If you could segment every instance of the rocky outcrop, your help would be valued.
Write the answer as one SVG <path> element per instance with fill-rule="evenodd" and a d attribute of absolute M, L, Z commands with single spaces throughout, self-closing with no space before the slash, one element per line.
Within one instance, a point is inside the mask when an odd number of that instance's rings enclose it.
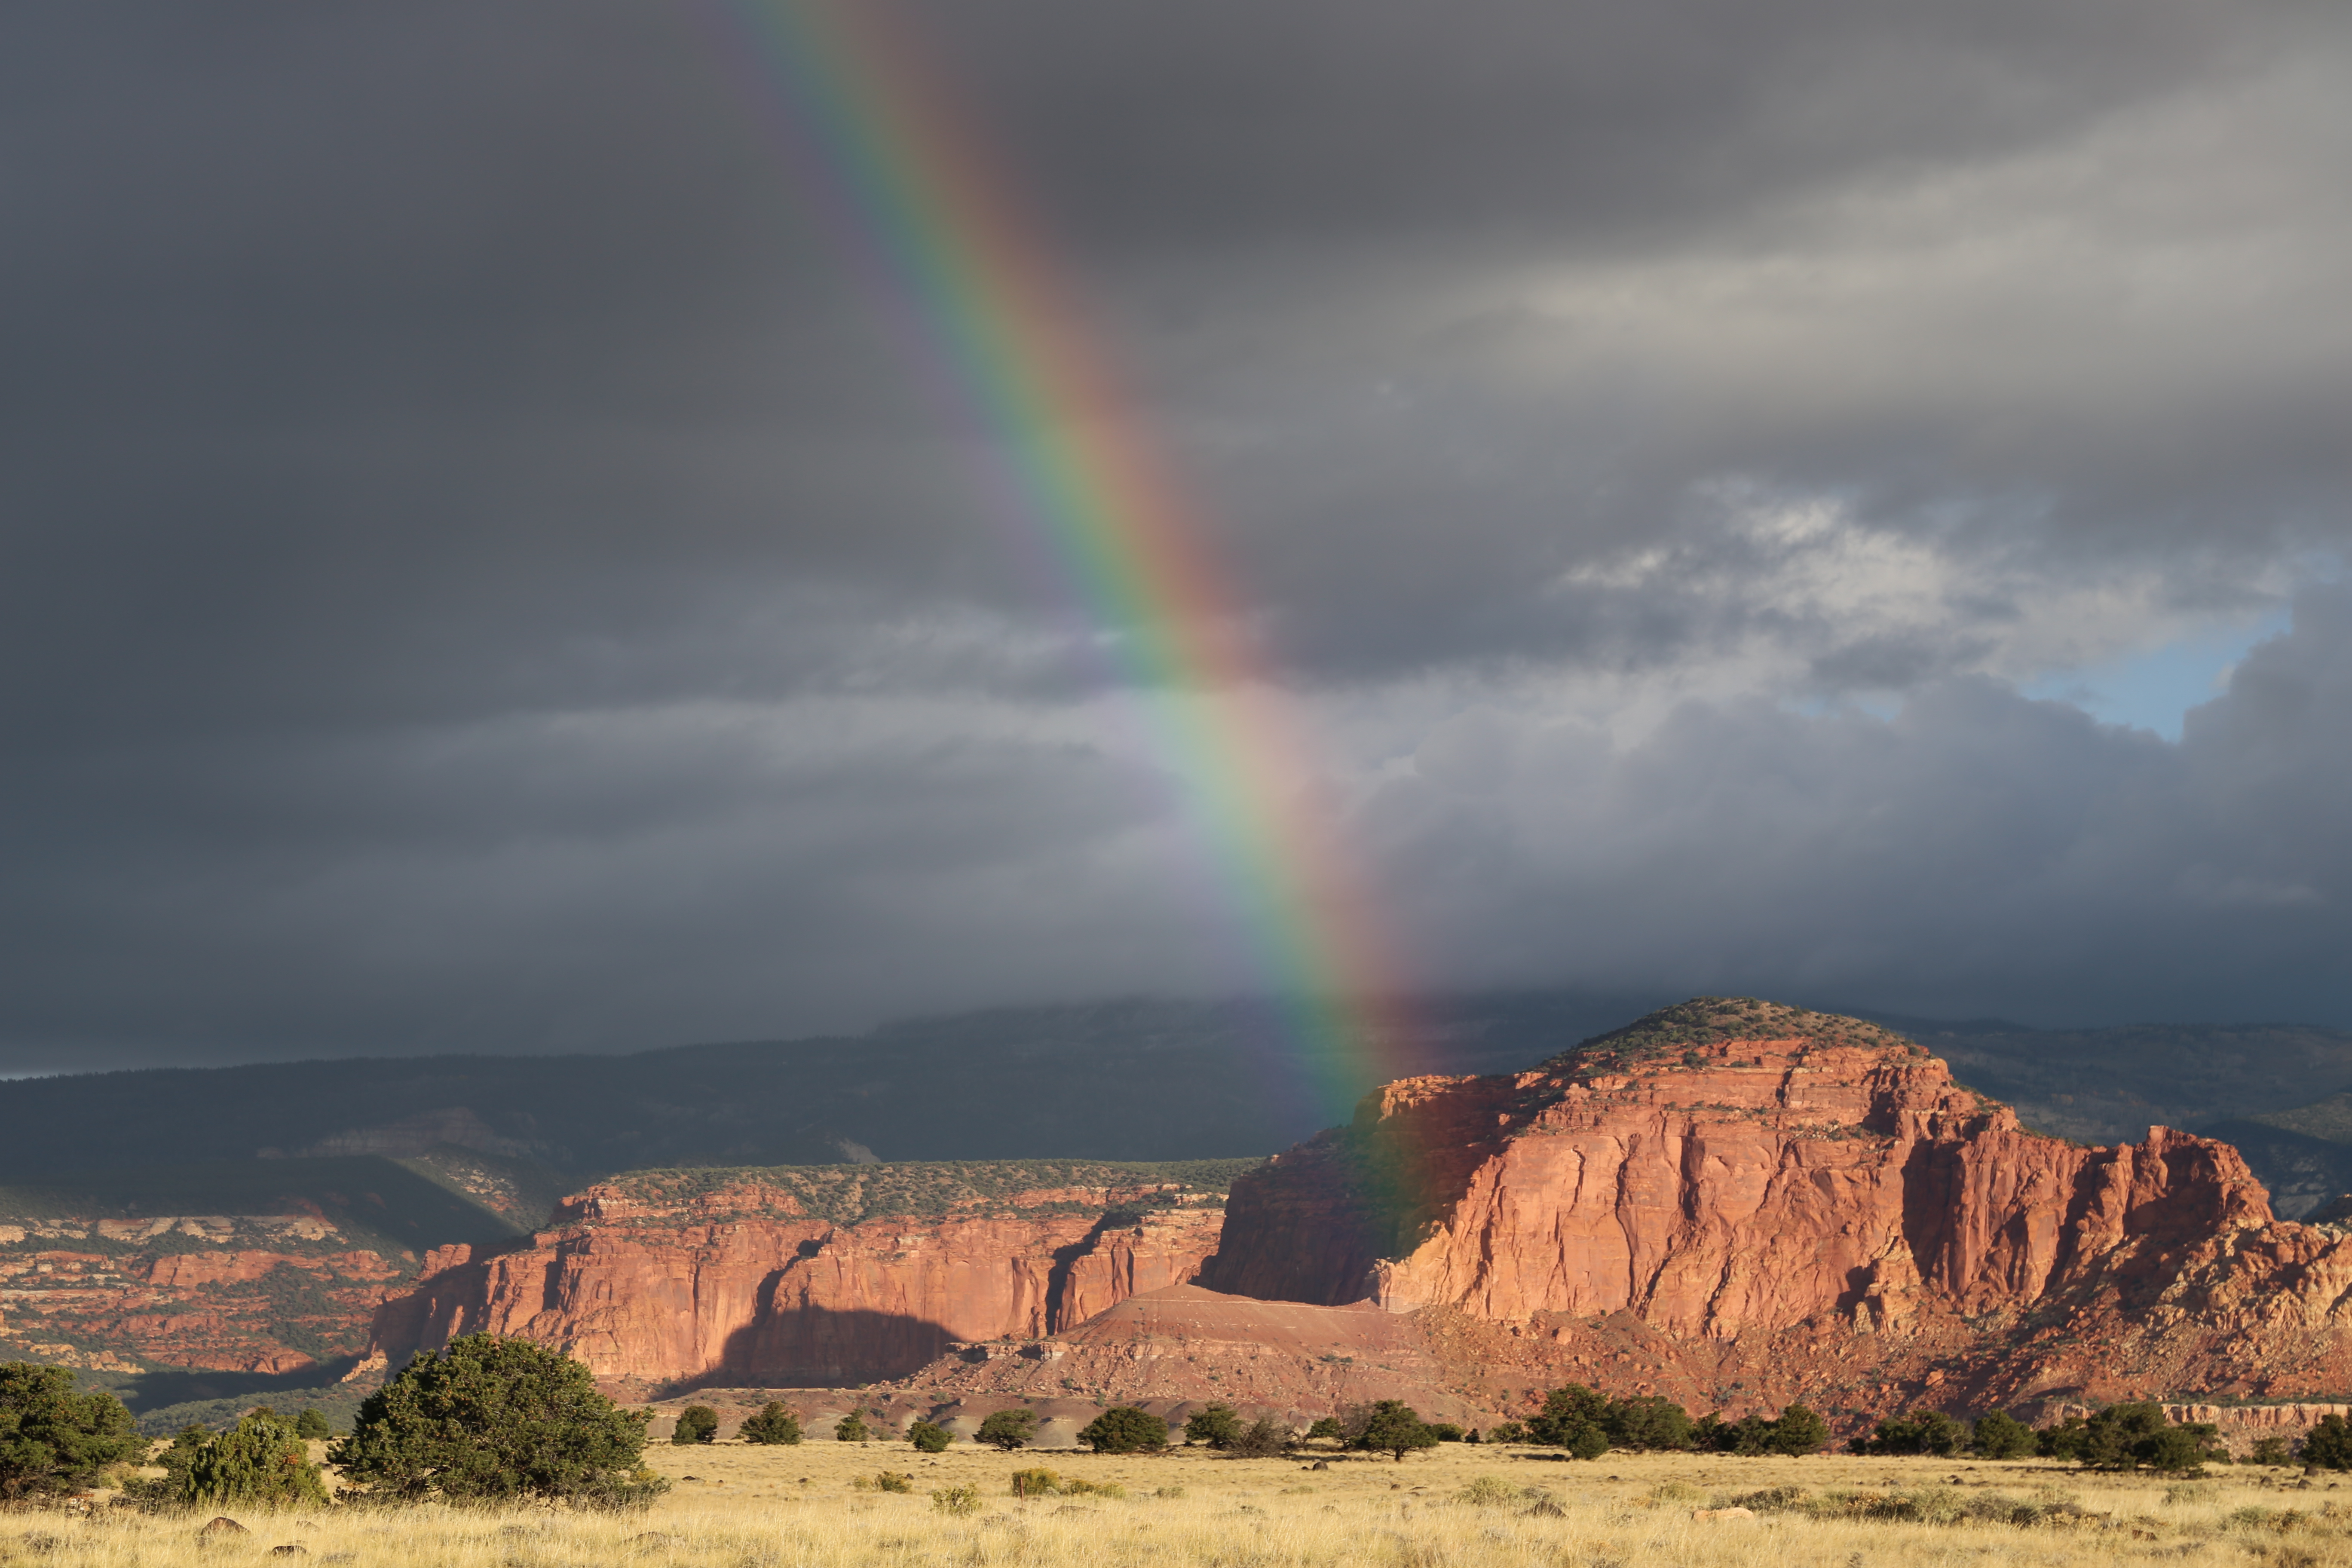
<path fill-rule="evenodd" d="M 2160 1128 L 2142 1145 L 2092 1150 L 2022 1131 L 2011 1110 L 1953 1083 L 1944 1064 L 1895 1037 L 1843 1031 L 1826 1037 L 1794 1017 L 1647 1060 L 1590 1051 L 1515 1078 L 1405 1079 L 1369 1100 L 1354 1128 L 1327 1134 L 1237 1184 L 1231 1226 L 1209 1279 L 1251 1294 L 1323 1301 L 1370 1299 L 1396 1311 L 1443 1302 L 1496 1321 L 1630 1310 L 1670 1332 L 1727 1338 L 1836 1315 L 1882 1328 L 1913 1311 L 1925 1292 L 1970 1315 L 2031 1305 L 2099 1271 L 2152 1278 L 2200 1239 L 2271 1221 L 2265 1195 L 2231 1148 Z"/>
<path fill-rule="evenodd" d="M 2161 1128 L 2141 1143 L 2094 1149 L 2033 1134 L 1914 1044 L 1864 1023 L 1759 1003 L 1707 1000 L 1669 1010 L 1517 1076 L 1402 1080 L 1367 1100 L 1352 1126 L 1323 1134 L 1234 1184 L 1227 1226 L 1202 1283 L 1225 1292 L 1328 1305 L 1366 1300 L 1396 1313 L 1439 1308 L 1524 1342 L 1508 1355 L 1539 1378 L 1575 1366 L 1591 1381 L 1675 1391 L 1706 1407 L 1795 1395 L 1860 1411 L 1901 1404 L 2148 1396 L 2170 1389 L 2272 1396 L 2352 1389 L 2352 1246 L 2327 1230 L 2274 1221 L 2264 1193 L 2230 1146 Z"/>
<path fill-rule="evenodd" d="M 365 1326 L 387 1286 L 413 1273 L 415 1259 L 354 1247 L 331 1225 L 312 1214 L 127 1218 L 57 1215 L 0 1226 L 0 1359 L 21 1357 L 93 1370 L 131 1373 L 160 1366 L 279 1374 L 299 1373 L 356 1355 L 365 1345 Z"/>
<path fill-rule="evenodd" d="M 1449 1391 L 1454 1371 L 1423 1315 L 1386 1313 L 1369 1302 L 1336 1307 L 1255 1300 L 1180 1285 L 1136 1294 L 1055 1337 L 952 1345 L 948 1355 L 913 1380 L 939 1408 L 981 1409 L 1055 1400 L 1076 1390 L 1099 1402 L 1142 1405 L 1159 1413 L 1181 1415 L 1213 1402 L 1299 1426 L 1349 1405 L 1391 1398 L 1408 1399 L 1426 1418 L 1480 1423 L 1483 1405 Z"/>
<path fill-rule="evenodd" d="M 592 1187 L 559 1206 L 553 1226 L 520 1247 L 485 1255 L 459 1247 L 430 1253 L 417 1288 L 378 1311 L 371 1362 L 389 1365 L 468 1331 L 517 1335 L 562 1349 L 610 1384 L 659 1387 L 707 1383 L 834 1385 L 901 1375 L 933 1360 L 952 1342 L 1047 1335 L 1139 1293 L 1190 1279 L 1213 1247 L 1223 1216 L 1213 1197 L 1168 1184 L 1045 1187 L 969 1195 L 931 1215 L 878 1213 L 778 1172 L 680 1194 L 657 1176 Z"/>

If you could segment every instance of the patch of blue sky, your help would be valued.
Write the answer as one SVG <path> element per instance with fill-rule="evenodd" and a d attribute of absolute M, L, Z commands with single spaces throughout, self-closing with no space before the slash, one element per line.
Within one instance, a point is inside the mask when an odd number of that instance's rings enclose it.
<path fill-rule="evenodd" d="M 2156 647 L 2093 665 L 2049 673 L 2023 685 L 2027 697 L 2071 702 L 2102 722 L 2150 730 L 2170 742 L 2179 740 L 2185 711 L 2221 695 L 2231 669 L 2257 644 L 2289 629 L 2291 612 L 2284 607 L 2253 622 L 2210 628 Z"/>

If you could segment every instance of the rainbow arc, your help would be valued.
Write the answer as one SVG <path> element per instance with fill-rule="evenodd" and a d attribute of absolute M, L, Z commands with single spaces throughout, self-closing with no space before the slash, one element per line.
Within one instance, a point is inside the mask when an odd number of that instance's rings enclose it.
<path fill-rule="evenodd" d="M 1244 597 L 1210 550 L 1211 531 L 1150 437 L 1149 423 L 1122 392 L 1077 293 L 920 50 L 867 0 L 734 0 L 723 9 L 757 63 L 755 77 L 798 174 L 829 205 L 845 237 L 896 301 L 910 310 L 920 339 L 977 418 L 1073 603 L 1105 629 L 1164 763 L 1180 780 L 1222 891 L 1296 1030 L 1328 1115 L 1344 1115 L 1353 1087 L 1388 1076 L 1407 1024 L 1399 1011 L 1404 979 L 1365 881 L 1349 858 L 1306 725 L 1244 630 Z"/>

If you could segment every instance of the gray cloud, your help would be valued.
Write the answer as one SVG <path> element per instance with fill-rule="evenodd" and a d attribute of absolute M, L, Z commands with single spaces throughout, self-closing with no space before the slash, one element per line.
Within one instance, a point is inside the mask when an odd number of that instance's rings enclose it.
<path fill-rule="evenodd" d="M 2342 177 L 2352 39 L 2328 6 L 2065 4 L 1974 7 L 1017 4 L 902 12 L 1044 216 L 1150 431 L 1202 497 L 1247 618 L 1319 734 L 1354 837 L 1433 981 L 1826 988 L 1892 1008 L 2349 1016 L 2340 952 L 2343 600 L 2352 334 L 2338 298 L 2352 241 Z M 1260 984 L 1163 754 L 1154 752 L 961 407 L 827 226 L 762 119 L 761 69 L 719 7 L 22 9 L 0 25 L 0 574 L 2 1064 L 368 1049 L 599 1047 L 827 1027 L 969 1003 Z M 2294 605 L 2294 631 L 2253 654 L 2174 745 L 2015 696 L 2017 687 Z"/>
<path fill-rule="evenodd" d="M 1485 966 L 1495 977 L 1563 973 L 1737 992 L 1804 985 L 1862 1001 L 1958 1014 L 2003 1008 L 2053 1018 L 2342 1016 L 2352 828 L 2336 787 L 2352 729 L 2352 594 L 2338 586 L 2302 596 L 2293 631 L 2261 645 L 2235 669 L 2226 693 L 2192 710 L 2178 745 L 1972 678 L 1927 687 L 1891 721 L 1853 710 L 1808 716 L 1759 700 L 1685 705 L 1628 747 L 1576 724 L 1497 725 L 1483 742 L 1517 757 L 1504 790 L 1467 800 L 1419 762 L 1374 807 L 1401 886 L 1445 886 L 1453 894 L 1418 910 L 1423 942 L 1446 948 L 1457 973 Z"/>

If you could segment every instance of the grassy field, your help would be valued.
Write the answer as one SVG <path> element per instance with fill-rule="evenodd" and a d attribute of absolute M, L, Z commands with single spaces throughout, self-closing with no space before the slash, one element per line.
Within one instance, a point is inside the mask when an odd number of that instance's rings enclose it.
<path fill-rule="evenodd" d="M 1451 1446 L 1402 1464 L 1350 1458 L 1313 1472 L 1303 1460 L 1220 1460 L 1198 1451 L 1130 1459 L 1046 1451 L 1008 1457 L 962 1445 L 932 1459 L 899 1443 L 862 1447 L 824 1442 L 774 1449 L 728 1444 L 649 1452 L 677 1488 L 649 1510 L 614 1517 L 539 1510 L 361 1510 L 239 1515 L 250 1534 L 200 1537 L 203 1516 L 137 1516 L 123 1510 L 0 1513 L 0 1559 L 52 1568 L 191 1568 L 282 1557 L 363 1568 L 1622 1568 L 1719 1563 L 1755 1568 L 2173 1563 L 2307 1568 L 2352 1563 L 2352 1493 L 2292 1471 L 2237 1467 L 2199 1482 L 2084 1476 L 2052 1464 L 1612 1456 L 1589 1465 L 1511 1457 L 1508 1450 Z M 1693 1510 L 1774 1488 L 1912 1496 L 1945 1515 L 2002 1500 L 2079 1509 L 2029 1526 L 1975 1520 L 1941 1523 L 1761 1511 L 1754 1518 L 1694 1519 Z M 1041 1466 L 1127 1492 L 1014 1500 L 1009 1478 L 1022 1466 Z M 982 1509 L 962 1518 L 939 1510 L 928 1494 L 961 1485 L 978 1489 Z M 908 1495 L 858 1489 L 883 1468 L 913 1478 Z"/>

